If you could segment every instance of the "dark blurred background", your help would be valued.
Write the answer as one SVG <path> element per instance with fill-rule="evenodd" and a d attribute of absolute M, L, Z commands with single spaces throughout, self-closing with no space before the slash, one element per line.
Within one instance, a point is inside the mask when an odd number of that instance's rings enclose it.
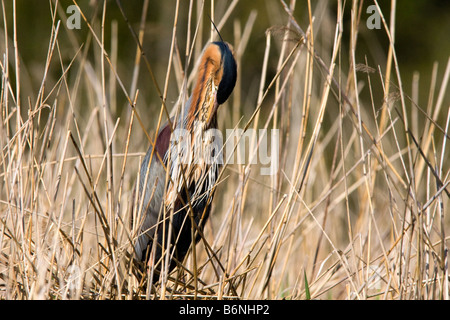
<path fill-rule="evenodd" d="M 395 35 L 396 50 L 405 91 L 409 94 L 414 71 L 420 72 L 420 103 L 425 105 L 427 101 L 431 72 L 435 61 L 439 63 L 437 81 L 442 78 L 450 52 L 450 1 L 444 0 L 397 0 Z M 42 80 L 52 26 L 52 20 L 49 1 L 25 0 L 16 0 L 18 45 L 21 58 L 22 86 L 29 86 L 30 91 L 24 90 L 27 94 L 38 91 Z M 264 0 L 252 1 L 244 0 L 238 2 L 230 17 L 221 30 L 222 37 L 232 43 L 234 38 L 234 21 L 239 21 L 243 30 L 251 11 L 257 11 L 257 17 L 241 67 L 242 91 L 256 96 L 265 45 L 265 31 L 272 26 L 287 24 L 287 16 L 278 0 Z M 162 88 L 165 79 L 173 25 L 175 6 L 175 0 L 163 1 L 151 0 L 147 15 L 144 42 L 144 50 L 155 72 L 158 83 Z M 109 0 L 107 4 L 105 30 L 105 39 L 106 49 L 111 47 L 111 22 L 116 20 L 119 44 L 118 51 L 118 74 L 128 89 L 136 52 L 136 43 L 115 1 Z M 359 31 L 357 63 L 364 63 L 366 56 L 370 65 L 375 68 L 379 65 L 384 66 L 388 48 L 388 42 L 383 25 L 381 30 L 368 30 L 362 22 Z M 68 33 L 63 22 L 58 39 L 65 66 L 69 64 L 75 53 L 75 46 L 89 45 L 89 59 L 98 61 L 98 45 L 91 39 L 91 43 L 86 43 L 90 32 L 82 18 L 81 29 Z M 155 104 L 155 108 L 160 108 L 159 99 L 147 71 L 142 66 L 138 83 L 140 91 L 140 102 L 149 105 Z M 99 35 L 103 1 L 81 0 L 78 4 Z M 121 1 L 123 10 L 132 27 L 137 33 L 141 17 L 143 1 L 137 0 Z M 177 45 L 184 53 L 188 15 L 189 1 L 180 1 L 180 10 L 177 28 Z M 313 11 L 323 15 L 328 15 L 333 23 L 336 18 L 336 1 L 312 1 Z M 319 54 L 325 58 L 331 54 L 320 50 L 331 50 L 322 43 L 332 40 L 334 32 L 334 24 L 329 24 L 330 30 L 319 30 L 317 37 Z M 307 1 L 297 1 L 294 15 L 302 28 L 306 30 L 308 23 Z M 13 11 L 12 1 L 4 1 L 10 46 L 12 45 Z M 351 1 L 347 1 L 344 19 L 345 25 L 343 44 L 344 51 L 349 46 L 350 12 Z M 216 21 L 220 18 L 232 1 L 216 1 Z M 50 70 L 54 82 L 61 76 L 61 67 L 54 58 Z M 391 1 L 381 0 L 379 4 L 385 15 L 385 19 L 389 24 Z M 119 117 L 126 105 L 126 100 L 118 89 L 117 101 Z M 58 1 L 59 10 L 56 19 L 64 19 L 60 13 L 73 2 L 68 0 Z M 208 16 L 204 14 L 203 38 L 205 43 L 209 35 Z M 169 90 L 168 101 L 173 103 L 177 97 L 177 90 Z M 277 60 L 269 64 L 269 77 L 273 75 Z M 205 1 L 205 12 L 210 12 L 210 1 Z M 342 57 L 343 69 L 348 63 L 348 58 Z M 363 21 L 369 16 L 364 9 L 361 17 Z M 364 1 L 363 8 L 373 4 L 373 1 Z M 192 24 L 195 28 L 196 14 L 196 4 Z M 51 1 L 53 9 L 56 1 Z M 314 11 L 320 7 L 326 9 Z"/>

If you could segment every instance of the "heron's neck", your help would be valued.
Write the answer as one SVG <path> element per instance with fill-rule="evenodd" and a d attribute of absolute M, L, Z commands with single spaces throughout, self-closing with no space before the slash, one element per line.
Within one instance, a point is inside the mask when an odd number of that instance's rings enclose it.
<path fill-rule="evenodd" d="M 203 59 L 199 71 L 198 78 L 191 97 L 191 103 L 187 118 L 187 128 L 192 130 L 195 122 L 206 123 L 210 117 L 214 117 L 216 112 L 215 107 L 216 96 L 218 88 L 218 79 L 216 79 L 214 75 L 217 68 L 211 59 Z M 208 127 L 212 127 L 213 122 L 211 118 L 210 123 L 205 126 L 205 130 Z"/>

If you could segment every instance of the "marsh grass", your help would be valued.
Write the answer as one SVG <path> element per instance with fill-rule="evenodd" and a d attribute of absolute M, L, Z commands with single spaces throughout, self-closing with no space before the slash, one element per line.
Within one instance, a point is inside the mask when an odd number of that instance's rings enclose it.
<path fill-rule="evenodd" d="M 449 131 L 450 115 L 448 89 L 450 63 L 433 65 L 430 84 L 420 86 L 418 73 L 412 80 L 412 92 L 404 92 L 402 83 L 411 80 L 402 78 L 395 48 L 396 0 L 387 13 L 382 12 L 382 31 L 389 44 L 384 57 L 361 57 L 358 47 L 366 2 L 337 0 L 334 17 L 328 1 L 301 1 L 307 15 L 300 20 L 292 13 L 300 1 L 270 1 L 265 4 L 280 16 L 283 24 L 272 25 L 267 21 L 264 52 L 254 53 L 249 45 L 259 13 L 255 8 L 244 21 L 231 18 L 240 1 L 234 0 L 224 7 L 223 2 L 190 1 L 186 11 L 180 9 L 180 1 L 172 1 L 164 29 L 172 30 L 169 45 L 164 47 L 165 63 L 154 60 L 155 51 L 145 51 L 147 13 L 152 9 L 152 1 L 143 0 L 141 21 L 132 24 L 120 2 L 94 2 L 95 15 L 74 3 L 80 11 L 85 39 L 66 27 L 67 9 L 57 1 L 48 1 L 51 19 L 41 21 L 50 29 L 37 92 L 30 89 L 26 62 L 21 60 L 17 26 L 16 1 L 8 9 L 2 0 L 1 113 L 0 136 L 0 298 L 5 299 L 422 299 L 448 299 L 450 278 L 448 269 L 449 217 Z M 259 165 L 225 165 L 216 192 L 211 217 L 197 246 L 180 267 L 168 275 L 163 266 L 161 281 L 147 288 L 134 277 L 138 270 L 131 257 L 139 226 L 131 223 L 131 207 L 138 208 L 132 196 L 140 162 L 162 123 L 187 99 L 195 76 L 195 66 L 205 42 L 217 36 L 205 17 L 209 14 L 220 30 L 228 29 L 235 52 L 239 75 L 233 95 L 219 111 L 219 129 L 231 128 L 280 129 L 279 170 L 275 176 L 260 176 Z M 109 7 L 116 5 L 135 45 L 135 61 L 118 60 L 118 22 L 107 20 Z M 245 55 L 259 55 L 258 74 L 249 79 Z M 255 135 L 246 149 L 247 160 L 257 156 L 259 141 Z M 71 47 L 61 47 L 60 37 L 68 37 Z M 141 78 L 149 79 L 150 87 L 140 86 Z M 350 19 L 350 29 L 343 26 L 343 16 Z M 258 78 L 251 87 L 243 83 Z"/>

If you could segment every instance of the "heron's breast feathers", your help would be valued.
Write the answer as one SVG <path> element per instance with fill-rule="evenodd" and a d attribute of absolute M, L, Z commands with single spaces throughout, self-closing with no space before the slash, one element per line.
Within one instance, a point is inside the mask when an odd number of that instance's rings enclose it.
<path fill-rule="evenodd" d="M 191 206 L 207 198 L 212 191 L 219 173 L 220 168 L 223 163 L 222 156 L 222 148 L 221 141 L 215 137 L 216 129 L 205 130 L 200 122 L 196 122 L 194 126 L 192 134 L 186 134 L 186 130 L 174 130 L 168 157 L 170 157 L 169 175 L 170 177 L 166 193 L 165 202 L 166 207 L 170 209 L 174 207 L 179 194 L 185 194 L 185 190 L 189 190 Z"/>

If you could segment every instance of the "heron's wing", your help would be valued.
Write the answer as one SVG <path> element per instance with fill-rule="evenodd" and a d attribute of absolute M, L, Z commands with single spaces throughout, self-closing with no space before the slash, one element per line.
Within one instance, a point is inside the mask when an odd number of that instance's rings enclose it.
<path fill-rule="evenodd" d="M 170 144 L 170 140 L 172 131 L 168 122 L 166 122 L 159 131 L 155 146 L 155 153 L 151 145 L 145 156 L 140 169 L 137 217 L 134 217 L 138 223 L 142 221 L 142 225 L 139 232 L 137 241 L 135 245 L 136 258 L 141 261 L 146 257 L 144 255 L 155 234 L 156 225 L 160 219 L 160 214 L 162 211 L 162 205 L 164 205 L 166 172 L 164 167 L 168 169 L 163 163 Z M 191 97 L 184 106 L 184 111 L 179 116 L 176 125 L 171 117 L 171 122 L 177 126 L 183 127 L 185 123 L 185 119 L 189 110 Z"/>
<path fill-rule="evenodd" d="M 160 131 L 157 138 L 154 153 L 152 146 L 150 146 L 141 165 L 139 181 L 139 195 L 137 204 L 138 208 L 137 212 L 139 213 L 135 220 L 139 222 L 143 220 L 135 247 L 136 257 L 139 261 L 143 259 L 143 254 L 146 250 L 148 245 L 155 234 L 155 227 L 158 222 L 162 204 L 164 203 L 165 177 L 166 176 L 165 169 L 161 161 L 163 161 L 169 145 L 171 132 L 169 125 L 167 123 Z"/>

